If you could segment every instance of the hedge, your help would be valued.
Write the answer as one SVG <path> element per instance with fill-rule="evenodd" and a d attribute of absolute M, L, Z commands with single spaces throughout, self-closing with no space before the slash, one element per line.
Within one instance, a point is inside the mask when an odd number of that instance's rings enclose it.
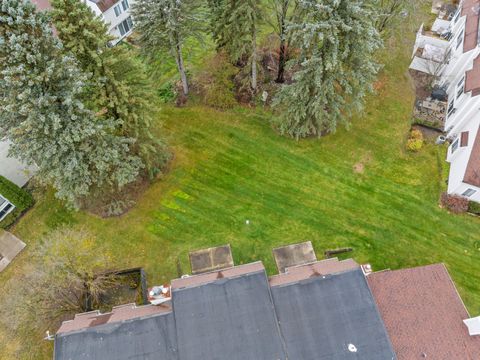
<path fill-rule="evenodd" d="M 7 228 L 14 223 L 17 218 L 26 210 L 33 206 L 34 200 L 31 194 L 25 190 L 19 187 L 10 181 L 0 175 L 0 195 L 5 198 L 15 206 L 15 209 L 3 219 L 0 223 L 0 228 Z"/>

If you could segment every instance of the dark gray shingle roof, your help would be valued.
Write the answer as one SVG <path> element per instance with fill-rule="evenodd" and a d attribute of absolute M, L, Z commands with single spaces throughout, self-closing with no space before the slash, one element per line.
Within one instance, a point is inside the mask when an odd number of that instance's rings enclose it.
<path fill-rule="evenodd" d="M 204 285 L 174 290 L 172 297 L 176 324 L 180 360 L 195 360 L 202 359 L 217 360 L 221 359 L 236 360 L 256 359 L 271 360 L 285 360 L 286 358 L 270 294 L 268 281 L 265 272 L 261 271 L 230 279 L 226 278 Z"/>
<path fill-rule="evenodd" d="M 97 326 L 56 336 L 55 345 L 55 359 L 68 360 L 80 360 L 84 359 L 99 360 L 178 360 L 173 312 L 144 318 L 139 318 L 122 322 Z"/>
<path fill-rule="evenodd" d="M 312 277 L 282 285 L 270 286 L 264 268 L 253 270 L 236 276 L 224 277 L 220 271 L 218 277 L 206 283 L 193 281 L 185 282 L 184 286 L 174 287 L 172 293 L 173 312 L 90 327 L 84 330 L 56 334 L 55 359 L 60 360 L 211 360 L 331 360 L 344 359 L 385 360 L 396 359 L 364 276 L 359 269 L 332 275 Z M 358 352 L 349 352 L 348 344 L 354 344 Z"/>
<path fill-rule="evenodd" d="M 291 284 L 271 287 L 271 290 L 282 333 L 286 343 L 289 359 L 318 360 L 360 359 L 371 360 L 387 360 L 396 359 L 382 321 L 362 271 L 359 269 L 333 275 L 319 276 Z M 351 344 L 355 346 L 357 352 L 352 352 L 347 348 Z"/>

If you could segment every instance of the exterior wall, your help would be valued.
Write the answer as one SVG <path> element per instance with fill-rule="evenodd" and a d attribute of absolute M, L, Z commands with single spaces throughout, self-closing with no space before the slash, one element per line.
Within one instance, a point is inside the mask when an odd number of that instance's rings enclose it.
<path fill-rule="evenodd" d="M 447 161 L 451 163 L 450 168 L 448 187 L 448 193 L 451 194 L 462 195 L 466 190 L 470 188 L 477 191 L 468 199 L 475 201 L 480 202 L 480 188 L 474 186 L 463 182 L 464 175 L 466 170 L 475 139 L 479 130 L 480 122 L 480 113 L 465 124 L 461 131 L 468 131 L 469 135 L 468 146 L 462 147 L 459 146 L 457 150 L 452 153 L 452 149 L 455 139 L 448 148 Z"/>
<path fill-rule="evenodd" d="M 123 8 L 121 5 L 121 0 L 118 1 L 112 6 L 103 13 L 93 1 L 89 0 L 85 0 L 90 8 L 99 16 L 103 19 L 103 21 L 107 24 L 109 33 L 116 38 L 112 44 L 116 44 L 124 38 L 132 33 L 132 29 L 128 32 L 122 36 L 120 31 L 118 28 L 119 25 L 130 16 L 130 10 L 131 6 L 135 3 L 135 0 L 128 0 L 129 7 L 127 10 L 123 10 Z M 117 16 L 114 9 L 118 5 L 120 5 L 121 13 Z"/>
<path fill-rule="evenodd" d="M 449 26 L 451 36 L 448 41 L 443 40 L 423 34 L 423 24 L 418 33 L 414 49 L 414 56 L 418 48 L 422 48 L 427 44 L 439 47 L 446 45 L 446 54 L 445 63 L 435 75 L 440 76 L 436 83 L 445 88 L 448 95 L 448 104 L 447 109 L 453 109 L 449 116 L 447 113 L 444 130 L 451 143 L 448 150 L 447 159 L 451 166 L 449 175 L 448 190 L 449 194 L 463 195 L 468 188 L 477 191 L 468 198 L 473 201 L 480 202 L 480 188 L 464 183 L 463 181 L 474 143 L 480 124 L 480 96 L 472 96 L 471 92 L 464 93 L 465 81 L 462 83 L 467 71 L 472 69 L 474 60 L 480 55 L 480 50 L 478 46 L 472 50 L 464 52 L 466 16 L 461 15 L 462 4 L 460 3 L 458 12 L 449 23 L 442 20 L 437 20 L 432 28 L 442 30 Z M 428 73 L 433 66 L 417 55 L 412 58 L 411 68 Z M 468 145 L 464 147 L 460 146 L 452 153 L 454 143 L 459 137 L 461 132 L 469 132 Z"/>

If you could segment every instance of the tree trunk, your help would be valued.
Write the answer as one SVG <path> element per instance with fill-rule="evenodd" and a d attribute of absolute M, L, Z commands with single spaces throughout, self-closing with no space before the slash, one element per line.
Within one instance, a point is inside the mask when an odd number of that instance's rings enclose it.
<path fill-rule="evenodd" d="M 286 40 L 282 37 L 281 41 L 280 42 L 279 53 L 279 57 L 278 70 L 276 82 L 279 83 L 284 83 L 285 79 L 284 76 L 285 72 L 286 58 Z"/>
<path fill-rule="evenodd" d="M 254 27 L 252 37 L 252 61 L 251 86 L 254 93 L 256 92 L 257 88 L 257 64 L 256 43 L 256 30 Z"/>
<path fill-rule="evenodd" d="M 177 43 L 175 47 L 175 58 L 178 70 L 180 74 L 181 78 L 182 86 L 184 95 L 187 96 L 189 92 L 189 88 L 185 69 L 183 59 L 181 45 Z"/>

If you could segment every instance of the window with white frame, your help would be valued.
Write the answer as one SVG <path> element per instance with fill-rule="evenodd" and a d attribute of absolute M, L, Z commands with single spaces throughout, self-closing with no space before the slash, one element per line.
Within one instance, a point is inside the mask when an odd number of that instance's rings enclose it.
<path fill-rule="evenodd" d="M 447 112 L 447 117 L 448 117 L 453 113 L 454 113 L 455 108 L 454 107 L 454 100 L 455 100 L 453 97 L 448 107 Z"/>
<path fill-rule="evenodd" d="M 122 0 L 122 2 L 121 2 L 123 10 L 126 11 L 129 7 L 129 5 L 128 0 Z"/>
<path fill-rule="evenodd" d="M 464 30 L 462 30 L 461 34 L 457 37 L 456 48 L 457 50 L 463 42 L 464 34 Z"/>
<path fill-rule="evenodd" d="M 130 31 L 133 27 L 133 23 L 131 17 L 129 16 L 128 18 L 121 22 L 118 26 L 121 36 L 123 36 Z"/>
<path fill-rule="evenodd" d="M 457 138 L 452 144 L 451 148 L 451 152 L 452 154 L 458 149 L 459 145 L 459 140 L 461 139 Z"/>
<path fill-rule="evenodd" d="M 118 17 L 122 12 L 122 8 L 121 10 L 120 4 L 119 4 L 115 6 L 114 9 L 115 15 Z"/>
<path fill-rule="evenodd" d="M 470 197 L 477 192 L 476 191 L 476 190 L 469 188 L 463 193 L 462 192 L 462 196 L 469 197 Z"/>
<path fill-rule="evenodd" d="M 460 9 L 460 7 L 455 14 L 452 21 L 453 21 L 453 24 L 457 24 L 456 23 L 460 17 L 461 12 Z"/>
<path fill-rule="evenodd" d="M 0 221 L 1 221 L 16 207 L 6 199 L 0 195 Z"/>
<path fill-rule="evenodd" d="M 457 85 L 457 93 L 456 98 L 458 99 L 464 92 L 465 76 L 463 76 L 459 83 Z"/>

